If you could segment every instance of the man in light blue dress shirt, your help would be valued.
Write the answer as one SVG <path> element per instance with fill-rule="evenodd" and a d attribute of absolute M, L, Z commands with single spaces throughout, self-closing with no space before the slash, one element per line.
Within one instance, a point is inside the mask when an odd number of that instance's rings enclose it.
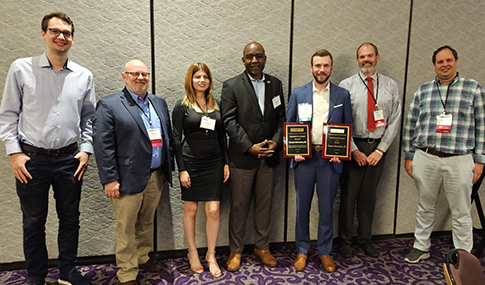
<path fill-rule="evenodd" d="M 150 272 L 156 272 L 162 268 L 161 264 L 149 258 L 149 253 L 152 249 L 153 243 L 153 227 L 154 215 L 161 197 L 162 189 L 167 182 L 171 182 L 171 173 L 173 169 L 172 138 L 170 118 L 166 102 L 163 98 L 154 95 L 147 92 L 149 85 L 149 76 L 148 69 L 144 63 L 138 60 L 132 60 L 125 65 L 125 69 L 122 74 L 126 87 L 120 92 L 102 98 L 98 101 L 93 126 L 93 134 L 96 160 L 101 183 L 103 184 L 106 195 L 110 197 L 117 220 L 116 231 L 116 261 L 120 270 L 116 273 L 121 284 L 136 285 L 139 267 Z"/>
<path fill-rule="evenodd" d="M 79 206 L 81 193 L 82 179 L 87 167 L 89 156 L 92 152 L 92 120 L 95 109 L 95 98 L 93 78 L 91 72 L 68 59 L 68 52 L 73 42 L 74 26 L 70 18 L 62 12 L 55 12 L 43 17 L 41 35 L 46 44 L 46 51 L 41 56 L 17 59 L 12 64 L 7 77 L 0 112 L 0 137 L 5 144 L 7 153 L 10 157 L 23 216 L 23 228 L 24 252 L 30 284 L 44 284 L 47 273 L 47 263 L 48 257 L 45 238 L 45 226 L 48 210 L 49 190 L 52 185 L 59 222 L 58 236 L 60 284 L 92 284 L 76 271 L 79 225 Z M 79 138 L 81 143 L 78 149 Z"/>
<path fill-rule="evenodd" d="M 376 46 L 371 43 L 363 43 L 357 50 L 356 59 L 360 72 L 342 81 L 339 85 L 350 92 L 354 122 L 351 147 L 352 155 L 352 160 L 344 162 L 342 174 L 340 178 L 341 194 L 341 200 L 339 216 L 339 233 L 340 241 L 339 252 L 342 257 L 347 258 L 353 257 L 353 252 L 351 246 L 353 240 L 354 218 L 355 209 L 357 209 L 358 226 L 356 243 L 364 252 L 368 256 L 375 258 L 379 256 L 379 252 L 371 242 L 371 232 L 376 200 L 376 189 L 381 176 L 384 165 L 385 154 L 398 133 L 401 115 L 401 101 L 397 84 L 394 80 L 377 72 L 376 67 L 380 57 Z"/>

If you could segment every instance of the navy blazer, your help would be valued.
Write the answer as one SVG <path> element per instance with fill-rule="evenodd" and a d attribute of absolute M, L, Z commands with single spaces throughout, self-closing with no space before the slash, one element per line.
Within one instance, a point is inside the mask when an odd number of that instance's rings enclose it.
<path fill-rule="evenodd" d="M 333 84 L 334 83 L 329 82 L 330 96 L 329 110 L 327 122 L 330 123 L 338 123 L 353 124 L 353 117 L 349 91 Z M 308 103 L 313 105 L 313 81 L 312 81 L 298 88 L 294 88 L 289 99 L 287 114 L 287 122 L 298 122 L 298 105 L 302 103 Z M 338 173 L 342 173 L 342 163 L 332 163 Z M 292 159 L 291 167 L 296 167 L 297 163 Z"/>
<path fill-rule="evenodd" d="M 266 163 L 272 167 L 279 164 L 279 150 L 282 146 L 283 129 L 282 126 L 285 121 L 285 105 L 281 80 L 269 75 L 265 73 L 265 89 L 264 116 L 262 113 L 252 84 L 246 72 L 244 72 L 226 81 L 223 84 L 221 96 L 221 111 L 226 131 L 229 136 L 229 163 L 231 167 L 246 169 L 251 169 L 257 167 L 261 160 L 247 152 L 253 144 L 261 142 L 265 140 L 271 140 L 277 143 L 278 147 L 272 156 L 265 159 Z M 278 107 L 274 108 L 272 100 L 278 96 L 281 103 Z"/>
<path fill-rule="evenodd" d="M 103 185 L 117 180 L 120 184 L 120 193 L 131 194 L 141 193 L 146 187 L 149 181 L 152 152 L 152 145 L 136 104 L 128 90 L 124 87 L 123 91 L 101 98 L 97 104 L 93 126 L 93 135 L 95 156 L 98 168 L 99 177 Z M 160 119 L 164 158 L 162 169 L 167 180 L 172 183 L 172 173 L 174 166 L 172 150 L 173 142 L 170 118 L 166 102 L 163 98 L 148 93 L 147 95 Z"/>

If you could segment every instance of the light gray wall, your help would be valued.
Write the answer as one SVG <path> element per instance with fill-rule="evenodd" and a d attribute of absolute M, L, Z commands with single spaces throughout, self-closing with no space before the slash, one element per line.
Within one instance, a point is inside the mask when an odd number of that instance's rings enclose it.
<path fill-rule="evenodd" d="M 333 54 L 335 67 L 331 80 L 336 84 L 356 72 L 355 50 L 363 41 L 373 41 L 379 48 L 381 56 L 378 66 L 378 71 L 393 78 L 403 93 L 410 7 L 411 1 L 295 0 L 293 59 L 290 56 L 291 1 L 220 1 L 154 0 L 154 18 L 155 48 L 151 51 L 150 32 L 150 1 L 96 1 L 92 0 L 42 1 L 2 1 L 0 25 L 4 28 L 0 48 L 3 58 L 0 64 L 0 90 L 2 90 L 10 63 L 17 58 L 42 54 L 46 47 L 40 36 L 40 21 L 45 14 L 57 10 L 65 11 L 75 22 L 76 32 L 69 58 L 93 71 L 98 99 L 123 89 L 121 73 L 126 62 L 137 57 L 151 67 L 152 53 L 155 59 L 154 75 L 156 95 L 166 98 L 171 112 L 176 101 L 183 97 L 183 84 L 187 68 L 194 62 L 206 62 L 213 72 L 215 96 L 219 99 L 222 82 L 244 70 L 241 60 L 243 47 L 247 42 L 257 41 L 263 44 L 268 58 L 265 71 L 282 79 L 287 100 L 290 61 L 293 69 L 291 77 L 293 87 L 300 86 L 311 80 L 309 68 L 311 54 L 319 48 L 326 48 Z M 458 70 L 464 75 L 485 82 L 485 73 L 479 64 L 484 55 L 481 51 L 485 38 L 483 31 L 485 11 L 485 4 L 478 0 L 466 0 L 457 5 L 450 0 L 440 1 L 414 1 L 409 72 L 405 106 L 418 86 L 434 77 L 430 59 L 432 51 L 443 44 L 450 44 L 458 50 L 460 57 Z M 413 182 L 400 167 L 398 139 L 389 150 L 384 174 L 379 187 L 373 234 L 393 234 L 397 182 L 400 190 L 397 217 L 397 234 L 413 232 L 417 197 Z M 100 185 L 94 160 L 92 157 L 84 183 L 81 205 L 81 226 L 79 256 L 93 256 L 113 254 L 115 221 L 111 206 Z M 23 261 L 22 244 L 21 214 L 8 156 L 0 156 L 0 263 Z M 174 188 L 164 189 L 158 212 L 157 250 L 186 249 L 182 225 L 183 206 L 178 185 L 178 175 L 174 172 Z M 279 167 L 273 210 L 271 242 L 284 241 L 283 217 L 287 214 L 289 219 L 288 240 L 294 241 L 295 203 L 292 170 L 289 179 L 289 211 L 284 213 L 285 161 Z M 52 197 L 47 225 L 48 250 L 51 258 L 57 258 L 57 220 Z M 221 223 L 218 246 L 228 245 L 228 230 L 229 191 L 226 190 L 221 206 Z M 204 207 L 200 204 L 197 229 L 197 246 L 206 247 Z M 440 219 L 437 229 L 450 229 L 446 201 L 441 201 Z M 316 227 L 318 216 L 315 206 L 310 217 L 312 238 L 316 240 Z M 252 210 L 248 213 L 247 242 L 252 243 Z M 0 154 L 5 152 L 4 146 L 0 143 Z M 338 210 L 338 197 L 334 213 Z"/>

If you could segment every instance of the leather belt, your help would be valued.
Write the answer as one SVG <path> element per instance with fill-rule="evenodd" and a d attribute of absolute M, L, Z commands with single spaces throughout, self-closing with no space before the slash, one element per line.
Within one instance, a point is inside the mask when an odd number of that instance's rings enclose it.
<path fill-rule="evenodd" d="M 78 147 L 77 143 L 74 143 L 65 147 L 57 149 L 47 149 L 35 147 L 24 143 L 20 143 L 23 152 L 25 152 L 43 155 L 54 157 L 65 153 L 73 153 L 74 151 L 78 149 Z"/>
<path fill-rule="evenodd" d="M 150 173 L 152 173 L 160 169 L 162 167 L 157 167 L 159 168 L 152 168 L 150 169 Z"/>
<path fill-rule="evenodd" d="M 367 138 L 354 138 L 354 141 L 358 141 L 370 143 L 378 143 L 382 140 L 379 138 L 380 139 Z"/>
<path fill-rule="evenodd" d="M 322 151 L 322 145 L 312 145 L 312 149 L 316 150 L 317 151 Z"/>
<path fill-rule="evenodd" d="M 440 157 L 449 157 L 456 156 L 459 154 L 449 154 L 445 153 L 429 148 L 418 148 L 421 150 L 426 153 Z"/>

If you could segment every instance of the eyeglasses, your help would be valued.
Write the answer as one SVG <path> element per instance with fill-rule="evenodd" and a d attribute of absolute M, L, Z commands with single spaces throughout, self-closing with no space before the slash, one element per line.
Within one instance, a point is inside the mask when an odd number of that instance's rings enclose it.
<path fill-rule="evenodd" d="M 134 78 L 138 78 L 141 74 L 143 78 L 147 78 L 151 75 L 150 74 L 149 72 L 125 72 L 123 73 L 128 74 L 134 77 Z"/>
<path fill-rule="evenodd" d="M 51 33 L 53 35 L 56 37 L 60 36 L 61 32 L 63 34 L 64 38 L 68 39 L 72 37 L 72 32 L 70 31 L 62 31 L 58 29 L 54 28 L 48 28 L 48 29 Z"/>

